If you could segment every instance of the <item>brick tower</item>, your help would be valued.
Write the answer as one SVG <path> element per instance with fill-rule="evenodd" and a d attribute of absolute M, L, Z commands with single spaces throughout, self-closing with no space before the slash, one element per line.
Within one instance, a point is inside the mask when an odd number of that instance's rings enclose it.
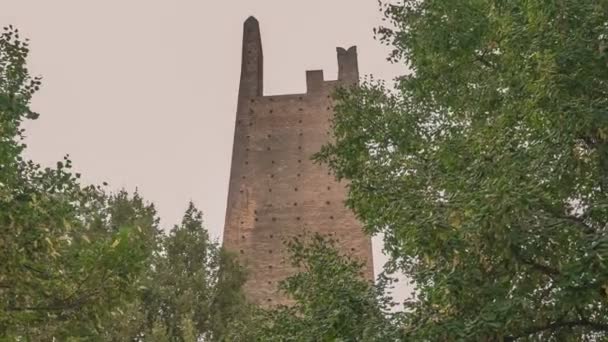
<path fill-rule="evenodd" d="M 346 190 L 344 184 L 338 183 L 325 166 L 313 163 L 310 158 L 329 140 L 330 120 L 333 114 L 331 93 L 339 85 L 355 84 L 359 81 L 356 47 L 346 50 L 338 48 L 339 75 L 337 81 L 325 81 L 322 70 L 306 71 L 307 90 L 305 94 L 263 96 L 263 58 L 259 22 L 251 16 L 244 24 L 244 31 L 241 74 L 224 237 L 224 246 L 238 255 L 241 263 L 248 269 L 248 280 L 245 286 L 246 295 L 252 302 L 263 305 L 285 304 L 289 301 L 277 293 L 277 283 L 295 271 L 286 261 L 286 254 L 283 241 L 308 231 L 333 236 L 342 251 L 356 257 L 365 262 L 364 277 L 373 281 L 371 238 L 363 233 L 361 225 L 344 205 Z"/>

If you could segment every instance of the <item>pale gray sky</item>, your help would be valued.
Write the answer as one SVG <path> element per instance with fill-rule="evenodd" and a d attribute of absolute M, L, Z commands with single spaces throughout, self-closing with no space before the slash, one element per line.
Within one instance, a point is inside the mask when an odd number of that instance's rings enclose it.
<path fill-rule="evenodd" d="M 42 114 L 39 119 L 27 125 L 28 156 L 44 165 L 53 165 L 68 152 L 77 171 L 82 172 L 84 181 L 98 184 L 106 180 L 112 190 L 138 188 L 144 198 L 155 203 L 165 227 L 177 223 L 190 199 L 203 211 L 207 227 L 214 236 L 219 237 L 223 229 L 240 70 L 242 23 L 251 14 L 260 21 L 265 61 L 265 94 L 305 93 L 305 70 L 324 69 L 326 79 L 335 79 L 337 74 L 336 47 L 358 45 L 360 73 L 364 75 L 373 74 L 376 78 L 390 80 L 406 71 L 404 67 L 386 62 L 389 49 L 373 39 L 372 29 L 382 23 L 377 0 L 109 0 L 97 1 L 75 0 L 1 0 L 0 26 L 12 24 L 31 40 L 30 71 L 43 77 L 43 87 L 33 100 L 33 108 Z M 378 272 L 384 260 L 377 239 L 374 244 L 375 267 Z"/>

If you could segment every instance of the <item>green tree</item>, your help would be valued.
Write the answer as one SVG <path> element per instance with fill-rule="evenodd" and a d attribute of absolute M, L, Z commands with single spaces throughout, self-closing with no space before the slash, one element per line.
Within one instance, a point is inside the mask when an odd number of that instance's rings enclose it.
<path fill-rule="evenodd" d="M 125 263 L 110 265 L 109 271 L 119 275 L 125 276 L 126 283 L 120 288 L 113 288 L 102 300 L 107 301 L 117 296 L 123 298 L 115 304 L 98 308 L 107 318 L 97 322 L 98 326 L 94 336 L 100 340 L 109 341 L 124 341 L 138 336 L 145 321 L 145 307 L 141 301 L 142 296 L 148 291 L 155 257 L 160 253 L 163 234 L 158 225 L 159 221 L 153 204 L 146 203 L 137 191 L 131 196 L 124 189 L 115 194 L 108 195 L 103 207 L 84 214 L 90 222 L 88 234 L 93 234 L 92 240 L 104 240 L 126 229 L 135 233 L 130 241 L 125 241 L 124 248 L 129 250 L 124 252 L 138 257 Z"/>
<path fill-rule="evenodd" d="M 255 341 L 399 341 L 398 316 L 390 313 L 393 304 L 384 292 L 390 284 L 389 278 L 383 278 L 375 285 L 360 277 L 363 265 L 358 261 L 339 253 L 335 247 L 334 241 L 316 235 L 304 241 L 295 240 L 288 243 L 292 265 L 301 271 L 280 283 L 280 289 L 293 300 L 293 305 L 276 307 L 260 311 L 257 322 L 248 328 L 254 331 Z"/>
<path fill-rule="evenodd" d="M 376 30 L 381 41 L 395 48 L 390 59 L 411 71 L 398 79 L 394 90 L 371 78 L 359 88 L 339 91 L 334 126 L 334 142 L 324 147 L 317 159 L 329 164 L 339 177 L 350 181 L 348 205 L 357 213 L 370 233 L 384 232 L 386 248 L 395 267 L 402 269 L 415 283 L 416 299 L 408 303 L 406 329 L 412 340 L 580 341 L 608 338 L 608 92 L 608 2 L 587 0 L 513 1 L 489 0 L 406 0 L 382 6 L 390 25 Z"/>
<path fill-rule="evenodd" d="M 226 339 L 233 321 L 243 318 L 247 311 L 241 289 L 245 275 L 233 256 L 227 253 L 215 242 L 210 237 L 203 225 L 202 213 L 190 203 L 180 225 L 176 225 L 162 241 L 162 250 L 157 256 L 150 278 L 149 290 L 144 295 L 143 302 L 147 318 L 146 329 L 142 336 L 153 336 L 154 340 L 193 342 L 203 339 L 207 341 L 222 341 Z"/>
<path fill-rule="evenodd" d="M 135 210 L 146 211 L 138 197 L 128 201 L 124 195 L 108 196 L 98 187 L 79 185 L 79 175 L 71 172 L 71 161 L 67 157 L 54 168 L 44 168 L 21 157 L 24 149 L 22 122 L 27 119 L 35 119 L 38 115 L 29 109 L 30 99 L 40 85 L 40 78 L 31 78 L 25 65 L 29 49 L 27 41 L 20 38 L 18 30 L 8 27 L 0 35 L 0 338 L 7 340 L 65 340 L 76 337 L 99 338 L 108 331 L 109 322 L 118 321 L 133 299 L 137 297 L 137 287 L 142 279 L 152 246 L 147 244 L 157 232 L 148 212 L 134 215 L 129 218 L 118 216 L 122 200 Z M 142 215 L 148 217 L 147 221 L 137 222 Z"/>

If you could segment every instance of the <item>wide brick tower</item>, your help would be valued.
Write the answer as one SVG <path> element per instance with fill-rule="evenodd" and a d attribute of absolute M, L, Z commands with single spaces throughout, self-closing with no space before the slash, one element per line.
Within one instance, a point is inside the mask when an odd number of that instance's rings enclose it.
<path fill-rule="evenodd" d="M 248 269 L 248 280 L 244 288 L 249 301 L 266 306 L 289 303 L 288 299 L 277 292 L 277 283 L 295 271 L 287 261 L 284 241 L 307 232 L 316 232 L 333 237 L 342 251 L 365 262 L 364 277 L 373 282 L 371 238 L 363 233 L 361 224 L 344 205 L 346 189 L 344 184 L 338 183 L 326 167 L 312 162 L 311 158 L 330 137 L 330 121 L 333 114 L 332 93 L 338 85 L 358 84 L 357 48 L 337 49 L 339 69 L 338 81 L 325 81 L 322 70 L 306 71 L 307 93 L 264 97 L 263 90 L 263 57 L 259 22 L 252 16 L 245 21 L 244 29 L 241 74 L 224 237 L 224 246 L 238 255 L 241 263 Z"/>

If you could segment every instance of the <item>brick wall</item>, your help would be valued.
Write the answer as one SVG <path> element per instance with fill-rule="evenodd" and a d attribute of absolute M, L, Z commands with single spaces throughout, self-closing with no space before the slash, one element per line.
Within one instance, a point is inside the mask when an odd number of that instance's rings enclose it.
<path fill-rule="evenodd" d="M 323 71 L 307 71 L 307 94 L 272 96 L 263 96 L 263 58 L 259 24 L 253 17 L 244 22 L 243 57 L 226 220 L 224 235 L 224 246 L 238 255 L 241 262 L 248 270 L 248 281 L 245 288 L 248 298 L 256 303 L 264 305 L 288 303 L 287 299 L 277 293 L 277 283 L 295 271 L 286 263 L 285 239 L 301 235 L 306 231 L 330 235 L 336 239 L 341 250 L 366 262 L 364 277 L 373 281 L 371 239 L 362 232 L 361 226 L 352 213 L 343 206 L 346 193 L 345 184 L 337 183 L 326 167 L 314 163 L 309 159 L 329 140 L 330 120 L 333 114 L 331 94 L 337 85 L 358 82 L 358 74 L 356 48 L 345 50 L 338 47 L 339 81 L 324 81 Z"/>

